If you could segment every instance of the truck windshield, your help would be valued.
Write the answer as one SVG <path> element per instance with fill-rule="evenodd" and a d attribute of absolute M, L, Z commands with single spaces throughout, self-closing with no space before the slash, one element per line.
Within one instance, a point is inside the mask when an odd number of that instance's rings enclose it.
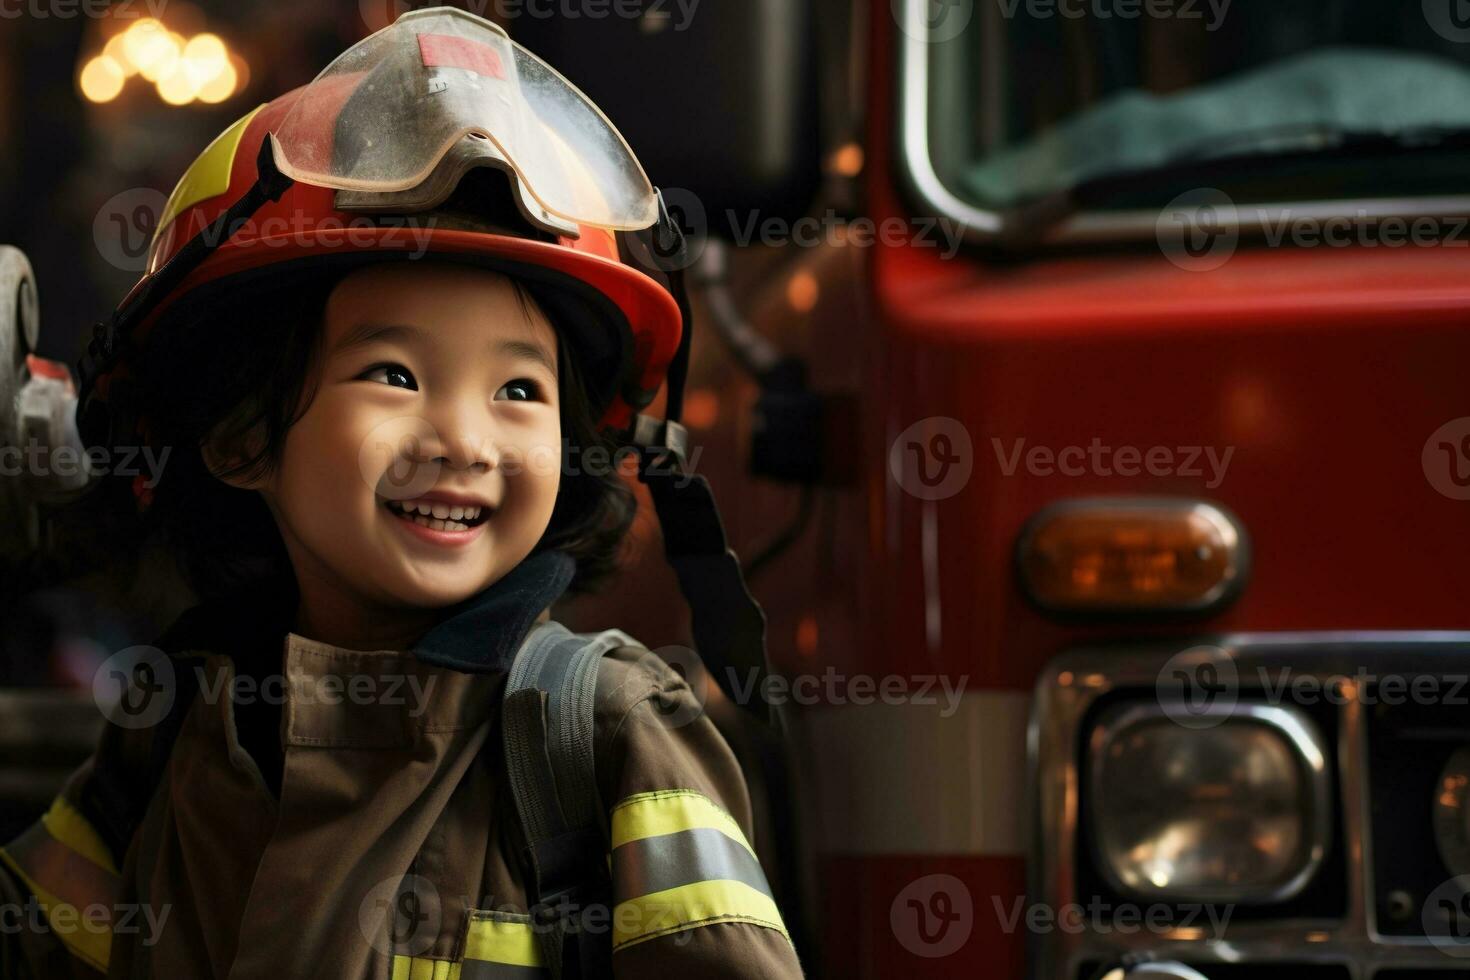
<path fill-rule="evenodd" d="M 928 45 L 928 140 L 933 167 L 947 186 L 981 208 L 1005 209 L 1121 177 L 1190 171 L 1193 182 L 1224 160 L 1255 162 L 1253 177 L 1269 197 L 1383 196 L 1463 191 L 1464 135 L 1470 131 L 1470 3 L 1456 0 L 975 0 L 972 22 L 957 37 Z M 1366 167 L 1356 149 L 1388 146 L 1404 166 Z M 1177 188 L 1163 181 L 1103 206 L 1135 204 Z M 1449 146 L 1458 155 L 1455 167 L 1425 165 Z M 1293 161 L 1290 172 L 1267 173 L 1272 161 Z"/>

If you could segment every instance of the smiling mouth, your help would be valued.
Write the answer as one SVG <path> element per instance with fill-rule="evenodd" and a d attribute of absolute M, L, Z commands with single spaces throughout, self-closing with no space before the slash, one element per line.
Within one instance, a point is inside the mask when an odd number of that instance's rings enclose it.
<path fill-rule="evenodd" d="M 383 505 L 397 518 L 432 530 L 444 532 L 466 532 L 488 520 L 494 510 L 487 507 L 448 507 L 446 515 L 442 518 L 435 516 L 431 507 L 421 504 L 411 508 L 400 501 L 386 500 Z"/>

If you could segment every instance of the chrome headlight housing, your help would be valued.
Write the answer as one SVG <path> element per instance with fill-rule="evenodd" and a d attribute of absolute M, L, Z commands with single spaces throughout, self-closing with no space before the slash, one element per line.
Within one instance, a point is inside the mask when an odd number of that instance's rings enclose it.
<path fill-rule="evenodd" d="M 1289 901 L 1311 880 L 1328 852 L 1332 826 L 1328 753 L 1312 718 L 1294 708 L 1249 704 L 1221 705 L 1214 724 L 1186 728 L 1174 722 L 1161 705 L 1132 703 L 1117 706 L 1101 715 L 1090 739 L 1092 838 L 1100 872 L 1115 891 L 1136 898 L 1166 901 L 1211 901 L 1256 904 Z"/>

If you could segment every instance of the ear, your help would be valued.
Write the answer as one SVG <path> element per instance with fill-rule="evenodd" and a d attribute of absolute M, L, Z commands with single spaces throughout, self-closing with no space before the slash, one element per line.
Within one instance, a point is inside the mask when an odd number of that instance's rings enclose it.
<path fill-rule="evenodd" d="M 231 420 L 227 420 L 215 426 L 200 447 L 201 456 L 206 468 L 213 476 L 231 486 L 245 490 L 258 490 L 266 488 L 267 480 L 263 477 L 250 478 L 249 472 L 229 473 L 260 452 L 264 445 L 264 435 L 261 424 L 257 423 L 249 432 L 242 434 L 230 431 Z"/>

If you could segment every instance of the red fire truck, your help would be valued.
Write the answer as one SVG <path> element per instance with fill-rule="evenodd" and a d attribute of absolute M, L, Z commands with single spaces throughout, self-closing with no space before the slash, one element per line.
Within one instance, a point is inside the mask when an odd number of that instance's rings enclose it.
<path fill-rule="evenodd" d="M 1088 980 L 1100 976 L 1383 980 L 1470 976 L 1470 562 L 1470 386 L 1470 230 L 1470 23 L 1459 1 L 1278 0 L 754 0 L 698 10 L 653 2 L 638 20 L 525 20 L 512 28 L 607 108 L 685 223 L 700 332 L 684 416 L 767 621 L 771 678 L 745 695 L 780 705 L 788 727 L 778 740 L 732 718 L 739 677 L 710 698 L 743 758 L 762 817 L 758 843 L 813 976 Z M 615 593 L 568 611 L 576 629 L 605 624 L 607 610 L 649 646 L 682 641 L 685 616 Z M 640 524 L 639 593 L 672 594 L 653 523 Z"/>
<path fill-rule="evenodd" d="M 824 977 L 1092 978 L 1126 968 L 1138 976 L 1387 980 L 1470 975 L 1470 871 L 1467 563 L 1470 433 L 1466 183 L 1470 24 L 1455 3 L 877 1 L 815 5 L 810 17 L 758 3 L 724 36 L 750 63 L 710 70 L 685 96 L 731 110 L 714 118 L 801 161 L 807 136 L 820 135 L 822 187 L 815 204 L 782 212 L 801 180 L 706 144 L 674 148 L 664 172 L 743 173 L 744 196 L 711 179 L 686 199 L 712 246 L 696 267 L 705 313 L 751 372 L 717 350 L 699 365 L 691 426 L 768 620 L 771 657 L 787 683 L 790 771 L 768 803 L 795 814 L 782 879 L 799 902 L 809 964 Z M 799 47 L 810 42 L 812 89 L 777 55 Z M 753 99 L 782 85 L 799 93 L 774 104 Z"/>

